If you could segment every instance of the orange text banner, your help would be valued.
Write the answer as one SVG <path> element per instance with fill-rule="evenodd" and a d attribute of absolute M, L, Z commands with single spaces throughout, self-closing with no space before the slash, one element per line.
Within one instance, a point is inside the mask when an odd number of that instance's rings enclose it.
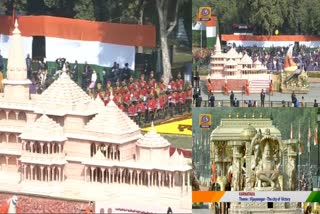
<path fill-rule="evenodd" d="M 221 199 L 225 193 L 224 191 L 193 191 L 192 194 L 192 201 L 193 203 L 206 202 L 220 202 Z"/>

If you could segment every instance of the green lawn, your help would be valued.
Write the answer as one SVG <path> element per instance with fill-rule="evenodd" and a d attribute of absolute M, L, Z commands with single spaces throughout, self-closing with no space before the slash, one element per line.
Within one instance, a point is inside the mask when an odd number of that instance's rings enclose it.
<path fill-rule="evenodd" d="M 173 146 L 179 148 L 188 149 L 192 149 L 192 137 L 190 136 L 173 135 L 166 135 L 162 134 L 162 136 L 170 142 L 172 147 Z"/>

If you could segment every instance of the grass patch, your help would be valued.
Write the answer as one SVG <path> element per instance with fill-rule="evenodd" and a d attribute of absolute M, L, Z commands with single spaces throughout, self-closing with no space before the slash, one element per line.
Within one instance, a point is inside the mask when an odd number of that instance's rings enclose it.
<path fill-rule="evenodd" d="M 320 78 L 320 72 L 309 72 L 307 73 L 308 77 L 313 78 Z"/>
<path fill-rule="evenodd" d="M 188 149 L 192 149 L 192 137 L 190 136 L 186 136 L 170 135 L 162 134 L 161 136 L 168 140 L 171 144 L 171 146 L 173 146 L 179 148 Z"/>

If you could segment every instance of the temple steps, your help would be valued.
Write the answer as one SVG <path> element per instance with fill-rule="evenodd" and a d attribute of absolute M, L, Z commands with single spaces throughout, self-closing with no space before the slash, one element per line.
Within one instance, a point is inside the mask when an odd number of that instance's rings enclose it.
<path fill-rule="evenodd" d="M 249 92 L 252 93 L 260 93 L 262 90 L 263 89 L 265 93 L 268 93 L 269 91 L 269 86 L 270 80 L 251 80 L 249 84 Z"/>

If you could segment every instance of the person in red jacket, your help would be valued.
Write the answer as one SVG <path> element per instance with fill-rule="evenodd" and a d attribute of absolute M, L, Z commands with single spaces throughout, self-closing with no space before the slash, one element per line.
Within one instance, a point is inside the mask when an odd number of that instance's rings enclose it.
<path fill-rule="evenodd" d="M 172 91 L 175 91 L 177 88 L 176 82 L 172 79 L 171 79 L 169 84 Z"/>
<path fill-rule="evenodd" d="M 146 114 L 146 109 L 145 104 L 142 97 L 141 99 L 140 97 L 140 100 L 138 104 L 137 105 L 137 110 L 139 121 L 139 125 L 141 125 L 141 120 L 142 116 L 144 116 L 146 121 L 145 112 Z"/>
<path fill-rule="evenodd" d="M 130 104 L 130 95 L 131 95 L 129 91 L 127 90 L 129 89 L 124 90 L 126 91 L 124 95 L 122 96 L 123 104 L 124 104 L 126 108 L 128 108 Z"/>
<path fill-rule="evenodd" d="M 184 107 L 186 103 L 187 95 L 186 91 L 181 91 L 180 93 L 180 97 L 181 109 L 181 113 L 184 113 L 182 112 Z"/>
<path fill-rule="evenodd" d="M 135 102 L 131 102 L 131 103 L 128 109 L 128 115 L 131 119 L 135 121 L 135 119 L 137 115 L 137 109 L 134 103 Z"/>
<path fill-rule="evenodd" d="M 154 73 L 155 72 L 151 71 L 149 81 L 149 85 L 150 87 L 154 87 L 155 89 L 156 81 L 154 77 Z"/>
<path fill-rule="evenodd" d="M 147 84 L 146 83 L 144 74 L 142 74 L 140 79 L 139 86 L 140 84 L 140 88 L 146 88 Z"/>
<path fill-rule="evenodd" d="M 182 91 L 184 88 L 184 82 L 181 78 L 181 74 L 179 73 L 178 73 L 176 82 L 177 88 L 177 89 Z"/>
<path fill-rule="evenodd" d="M 123 111 L 123 112 L 127 112 L 127 110 L 122 102 L 121 104 L 120 102 L 119 107 L 119 109 Z"/>
<path fill-rule="evenodd" d="M 153 96 L 154 95 L 150 95 L 147 103 L 148 120 L 149 121 L 153 121 L 154 114 L 156 107 L 156 102 Z"/>
<path fill-rule="evenodd" d="M 131 76 L 129 80 L 129 89 L 130 91 L 134 91 L 136 87 L 136 83 L 134 81 L 133 77 Z"/>

